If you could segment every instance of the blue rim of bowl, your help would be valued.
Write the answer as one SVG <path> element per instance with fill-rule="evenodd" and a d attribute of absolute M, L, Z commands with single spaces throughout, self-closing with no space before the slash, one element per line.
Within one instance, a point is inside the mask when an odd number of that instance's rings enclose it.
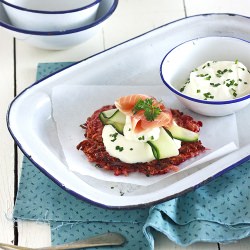
<path fill-rule="evenodd" d="M 184 44 L 194 41 L 207 38 L 230 38 L 244 42 L 250 44 L 250 41 L 245 40 L 240 38 L 228 36 L 210 36 L 206 37 L 197 37 L 197 38 L 186 41 L 176 46 L 169 51 L 164 57 L 160 65 L 160 75 L 163 82 L 169 89 L 177 95 L 188 100 L 193 101 L 198 103 L 207 104 L 218 105 L 222 105 L 236 103 L 246 100 L 250 98 L 250 94 L 235 99 L 223 101 L 213 101 L 197 99 L 184 94 L 179 91 L 166 81 L 163 75 L 163 65 L 165 61 L 167 56 L 174 50 Z"/>
<path fill-rule="evenodd" d="M 51 11 L 39 10 L 29 9 L 24 7 L 18 6 L 14 4 L 8 2 L 4 0 L 0 0 L 0 2 L 9 6 L 15 9 L 16 9 L 27 12 L 42 14 L 63 14 L 75 12 L 90 8 L 91 7 L 95 5 L 100 3 L 101 0 L 95 0 L 91 3 L 82 7 L 77 8 L 68 10 L 56 11 Z"/>
<path fill-rule="evenodd" d="M 48 36 L 63 35 L 75 33 L 83 31 L 91 28 L 94 27 L 103 22 L 107 19 L 113 14 L 116 9 L 118 5 L 119 0 L 113 0 L 113 3 L 109 10 L 103 15 L 90 24 L 86 25 L 83 26 L 78 28 L 66 30 L 64 31 L 36 31 L 21 29 L 14 26 L 10 24 L 5 23 L 0 20 L 0 26 L 1 26 L 10 30 L 20 33 L 33 35 Z M 3 0 L 1 0 L 0 1 L 0 5 L 1 3 L 1 1 L 3 2 Z M 106 0 L 102 0 L 100 1 L 104 1 Z"/>
<path fill-rule="evenodd" d="M 147 208 L 154 205 L 176 198 L 196 189 L 206 184 L 230 170 L 237 166 L 246 162 L 250 160 L 250 155 L 247 156 L 234 163 L 216 174 L 206 179 L 198 184 L 184 190 L 178 193 L 156 200 L 145 203 L 141 203 L 134 205 L 118 206 L 120 205 L 107 205 L 90 199 L 66 187 L 63 183 L 58 180 L 45 169 L 35 161 L 32 158 L 25 150 L 22 145 L 16 137 L 11 129 L 11 126 L 9 120 L 10 113 L 12 106 L 17 98 L 18 98 L 28 90 L 34 86 L 41 83 L 46 79 L 58 73 L 76 65 L 93 57 L 95 57 L 115 48 L 134 40 L 145 35 L 168 25 L 184 20 L 191 18 L 204 16 L 220 16 L 225 15 L 230 16 L 234 16 L 246 18 L 250 20 L 250 17 L 237 14 L 229 13 L 209 13 L 207 14 L 200 14 L 187 17 L 176 20 L 165 24 L 130 39 L 91 56 L 87 58 L 77 62 L 75 62 L 68 66 L 55 72 L 50 74 L 39 80 L 38 80 L 22 91 L 12 100 L 8 108 L 6 116 L 6 121 L 8 130 L 15 142 L 18 147 L 27 158 L 43 173 L 61 188 L 69 193 L 75 197 L 105 209 L 109 209 L 120 210 L 120 209 L 127 210 L 139 208 Z"/>

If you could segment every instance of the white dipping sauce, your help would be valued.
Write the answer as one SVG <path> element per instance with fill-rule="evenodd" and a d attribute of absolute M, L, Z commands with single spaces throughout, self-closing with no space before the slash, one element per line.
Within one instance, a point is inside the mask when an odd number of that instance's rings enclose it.
<path fill-rule="evenodd" d="M 198 99 L 207 100 L 229 100 L 241 97 L 250 94 L 250 74 L 247 68 L 241 63 L 237 61 L 208 61 L 192 71 L 188 80 L 180 90 L 184 94 Z"/>

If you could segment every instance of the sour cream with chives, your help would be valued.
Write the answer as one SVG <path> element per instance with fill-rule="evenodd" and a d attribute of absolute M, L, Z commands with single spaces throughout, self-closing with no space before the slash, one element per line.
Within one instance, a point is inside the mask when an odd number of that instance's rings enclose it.
<path fill-rule="evenodd" d="M 215 101 L 229 100 L 241 97 L 250 94 L 250 73 L 248 69 L 240 62 L 236 61 L 208 61 L 201 65 L 195 69 L 190 73 L 190 77 L 180 90 L 184 94 L 198 99 L 207 100 L 217 100 Z"/>

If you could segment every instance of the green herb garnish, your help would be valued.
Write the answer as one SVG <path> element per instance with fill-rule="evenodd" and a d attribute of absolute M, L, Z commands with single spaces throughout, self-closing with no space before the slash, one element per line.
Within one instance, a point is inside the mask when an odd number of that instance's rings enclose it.
<path fill-rule="evenodd" d="M 185 86 L 183 86 L 180 90 L 180 92 L 183 92 L 185 88 Z"/>
<path fill-rule="evenodd" d="M 115 149 L 121 152 L 125 149 L 124 148 L 120 146 L 116 146 L 116 148 Z"/>
<path fill-rule="evenodd" d="M 145 139 L 144 135 L 140 137 L 139 136 L 138 140 L 144 140 Z"/>
<path fill-rule="evenodd" d="M 206 77 L 205 80 L 210 80 L 211 78 L 210 74 L 209 76 Z"/>
<path fill-rule="evenodd" d="M 154 121 L 155 119 L 162 111 L 159 107 L 156 106 L 153 99 L 151 98 L 146 98 L 145 100 L 139 99 L 135 105 L 133 109 L 133 113 L 135 114 L 139 111 L 142 110 L 144 111 L 144 115 L 148 121 Z"/>
<path fill-rule="evenodd" d="M 212 93 L 208 92 L 203 94 L 205 98 L 205 100 L 206 100 L 210 98 L 210 99 L 214 99 L 214 96 L 210 94 Z"/>
<path fill-rule="evenodd" d="M 118 134 L 119 133 L 116 133 L 108 135 L 113 138 L 111 141 L 112 142 L 116 141 Z"/>

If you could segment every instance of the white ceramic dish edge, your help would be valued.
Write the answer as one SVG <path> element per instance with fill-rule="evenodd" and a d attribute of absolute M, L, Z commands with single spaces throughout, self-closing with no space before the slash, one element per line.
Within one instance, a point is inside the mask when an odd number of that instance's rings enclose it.
<path fill-rule="evenodd" d="M 68 10 L 56 11 L 51 11 L 33 10 L 18 6 L 4 0 L 0 0 L 3 4 L 3 6 L 7 13 L 13 25 L 18 28 L 23 29 L 41 31 L 50 31 L 59 30 L 57 31 L 72 29 L 81 27 L 85 25 L 90 24 L 95 21 L 96 16 L 100 1 L 101 0 L 96 0 L 89 4 L 85 6 Z M 45 3 L 47 7 L 50 5 Z M 48 3 L 52 3 L 49 0 Z"/>
<path fill-rule="evenodd" d="M 29 157 L 29 153 L 23 146 L 24 144 L 19 141 L 14 132 L 10 121 L 10 114 L 17 99 L 21 100 L 20 99 L 25 92 L 31 88 L 36 87 L 40 83 L 44 84 L 46 90 L 46 79 L 54 80 L 64 74 L 70 71 L 80 67 L 82 64 L 86 66 L 92 63 L 96 63 L 97 59 L 102 59 L 108 54 L 114 50 L 119 50 L 120 46 L 122 47 L 131 46 L 138 40 L 132 39 L 130 43 L 126 42 L 111 49 L 103 52 L 94 56 L 83 62 L 77 63 L 70 67 L 65 70 L 60 71 L 47 77 L 42 80 L 37 82 L 33 85 L 27 89 L 22 92 L 11 104 L 7 116 L 7 120 L 8 128 L 11 134 L 19 146 L 26 156 L 28 156 L 33 163 L 54 181 L 62 187 L 74 195 L 82 199 L 85 199 L 104 207 L 115 208 L 129 208 L 142 207 L 147 206 L 170 199 L 193 189 L 222 174 L 226 171 L 245 161 L 249 159 L 249 153 L 248 148 L 242 148 L 243 152 L 239 159 L 234 159 L 237 160 L 230 165 L 223 169 L 220 169 L 216 172 L 214 172 L 214 175 L 207 178 L 202 181 L 198 180 L 197 183 L 193 183 L 190 187 L 185 189 L 180 192 L 176 192 L 171 195 L 162 197 L 155 198 L 154 200 L 147 199 L 148 197 L 144 198 L 143 202 L 135 202 L 133 198 L 129 204 L 125 204 L 121 200 L 125 197 L 117 197 L 118 202 L 122 202 L 119 205 L 110 203 L 101 202 L 85 196 L 73 190 L 60 180 L 56 179 L 54 175 L 45 168 L 38 164 L 36 160 Z M 152 31 L 156 32 L 155 36 L 157 36 L 157 31 L 169 27 L 167 23 L 167 25 Z M 216 19 L 217 14 L 212 14 L 210 15 L 205 15 L 205 17 L 212 17 L 212 16 Z M 219 17 L 224 15 L 228 17 L 231 16 L 228 14 L 220 14 Z M 193 19 L 201 18 L 202 20 L 202 16 L 197 16 Z M 139 37 L 143 40 L 145 34 Z M 249 17 L 238 17 L 244 19 Z M 126 75 L 126 71 L 124 74 Z"/>
<path fill-rule="evenodd" d="M 70 48 L 88 40 L 90 38 L 100 29 L 102 24 L 114 13 L 118 5 L 119 0 L 102 0 L 99 5 L 95 21 L 91 23 L 78 28 L 71 29 L 65 30 L 49 31 L 44 31 L 28 30 L 16 27 L 12 25 L 3 7 L 3 3 L 0 2 L 0 25 L 8 31 L 11 35 L 32 45 L 43 49 L 54 50 L 61 50 Z"/>
<path fill-rule="evenodd" d="M 100 3 L 101 0 L 94 0 L 87 4 L 83 6 L 74 8 L 56 11 L 57 10 L 48 11 L 50 10 L 40 10 L 30 9 L 26 7 L 15 5 L 15 4 L 4 0 L 0 0 L 0 2 L 1 2 L 6 5 L 14 8 L 17 9 L 28 12 L 38 13 L 49 14 L 61 14 L 75 12 L 81 10 L 86 9 L 99 3 Z"/>

